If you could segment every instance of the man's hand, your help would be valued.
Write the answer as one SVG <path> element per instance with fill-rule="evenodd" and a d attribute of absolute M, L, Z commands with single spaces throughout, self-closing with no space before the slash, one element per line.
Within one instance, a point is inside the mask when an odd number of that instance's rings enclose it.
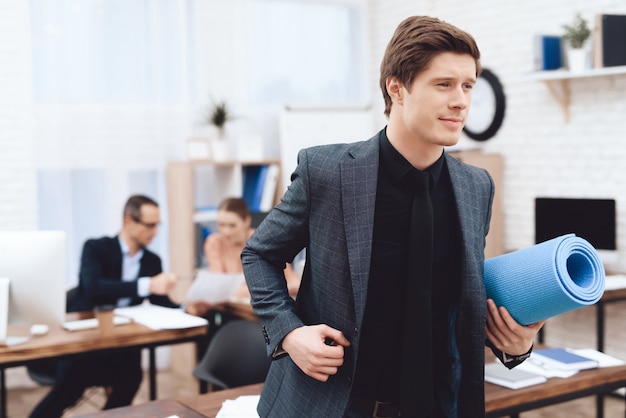
<path fill-rule="evenodd" d="M 188 303 L 185 307 L 185 312 L 189 314 L 204 317 L 208 311 L 211 307 L 211 304 L 205 301 L 201 300 L 193 301 Z"/>
<path fill-rule="evenodd" d="M 150 284 L 149 288 L 150 294 L 159 295 L 167 295 L 171 290 L 174 286 L 178 280 L 178 276 L 173 273 L 161 273 L 157 275 L 150 278 Z"/>
<path fill-rule="evenodd" d="M 487 322 L 485 330 L 486 336 L 498 350 L 511 355 L 521 355 L 529 351 L 532 346 L 536 335 L 544 324 L 545 320 L 541 321 L 525 326 L 521 325 L 515 321 L 506 308 L 502 306 L 498 308 L 492 299 L 487 299 Z"/>
<path fill-rule="evenodd" d="M 345 337 L 342 332 L 322 324 L 323 325 L 303 326 L 295 329 L 286 335 L 282 343 L 282 348 L 286 351 L 297 366 L 307 375 L 317 380 L 324 382 L 328 380 L 329 376 L 337 373 L 339 367 L 343 364 L 344 354 L 344 347 L 348 347 L 350 343 Z"/>

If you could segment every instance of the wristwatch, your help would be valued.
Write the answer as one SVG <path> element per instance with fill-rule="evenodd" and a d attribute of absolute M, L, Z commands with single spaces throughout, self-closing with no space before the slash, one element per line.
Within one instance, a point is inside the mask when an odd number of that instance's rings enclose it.
<path fill-rule="evenodd" d="M 531 346 L 530 350 L 527 352 L 521 355 L 510 355 L 504 352 L 502 352 L 502 362 L 505 364 L 515 362 L 520 363 L 530 357 L 533 347 Z"/>

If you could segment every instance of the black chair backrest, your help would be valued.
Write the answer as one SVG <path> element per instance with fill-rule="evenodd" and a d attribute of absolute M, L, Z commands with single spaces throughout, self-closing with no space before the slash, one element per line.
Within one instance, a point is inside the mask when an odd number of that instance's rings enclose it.
<path fill-rule="evenodd" d="M 266 345 L 262 332 L 261 323 L 257 321 L 241 320 L 234 320 L 227 323 L 218 330 L 209 344 L 207 351 L 194 372 L 195 377 L 210 383 L 215 387 L 221 389 L 229 388 L 264 382 L 271 361 L 266 353 Z"/>

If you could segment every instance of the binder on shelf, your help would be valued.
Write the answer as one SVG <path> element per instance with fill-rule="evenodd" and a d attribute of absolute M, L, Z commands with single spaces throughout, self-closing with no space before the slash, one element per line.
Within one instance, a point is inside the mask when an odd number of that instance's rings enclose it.
<path fill-rule="evenodd" d="M 274 203 L 280 172 L 278 164 L 270 164 L 267 171 L 263 189 L 262 196 L 260 204 L 260 212 L 269 212 L 274 205 Z"/>
<path fill-rule="evenodd" d="M 593 41 L 593 64 L 594 68 L 599 68 L 626 65 L 626 15 L 597 14 L 595 18 L 595 29 Z"/>
<path fill-rule="evenodd" d="M 255 186 L 254 196 L 252 201 L 252 205 L 250 207 L 251 211 L 257 212 L 261 210 L 261 203 L 266 180 L 269 167 L 268 165 L 264 165 L 259 167 L 257 179 Z"/>
<path fill-rule="evenodd" d="M 542 348 L 533 351 L 529 360 L 533 363 L 547 369 L 574 370 L 582 370 L 594 368 L 597 368 L 599 364 L 597 360 L 585 357 L 574 353 L 563 348 Z"/>
<path fill-rule="evenodd" d="M 255 201 L 259 179 L 261 166 L 250 166 L 245 166 L 243 169 L 243 186 L 242 197 L 246 202 L 250 210 L 255 211 Z"/>
<path fill-rule="evenodd" d="M 562 57 L 561 36 L 545 35 L 535 35 L 534 40 L 534 67 L 535 71 L 553 70 L 561 68 L 562 64 L 561 55 Z"/>
<path fill-rule="evenodd" d="M 485 366 L 485 381 L 512 389 L 518 389 L 543 383 L 547 381 L 546 377 L 517 368 L 509 369 L 500 363 L 491 363 L 486 365 Z"/>

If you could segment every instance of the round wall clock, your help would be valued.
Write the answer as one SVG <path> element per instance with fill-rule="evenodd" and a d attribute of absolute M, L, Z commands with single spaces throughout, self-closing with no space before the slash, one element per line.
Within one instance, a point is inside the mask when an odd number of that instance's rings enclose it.
<path fill-rule="evenodd" d="M 505 98 L 503 88 L 500 82 L 493 72 L 484 68 L 472 91 L 472 98 L 469 115 L 464 128 L 466 135 L 477 141 L 485 141 L 494 136 L 500 127 L 503 121 L 505 112 Z"/>

